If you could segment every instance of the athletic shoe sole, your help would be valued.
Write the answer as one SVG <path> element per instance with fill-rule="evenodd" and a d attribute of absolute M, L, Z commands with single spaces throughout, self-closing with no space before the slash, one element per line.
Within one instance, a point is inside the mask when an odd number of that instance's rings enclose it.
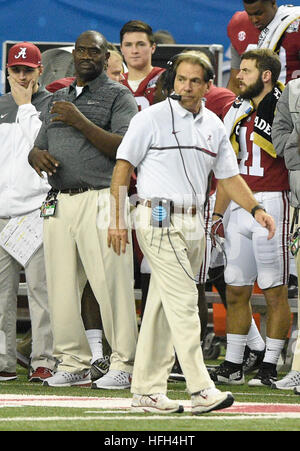
<path fill-rule="evenodd" d="M 215 380 L 212 378 L 216 385 L 243 385 L 245 384 L 245 380 L 244 377 L 238 380 L 230 379 L 224 378 L 226 377 L 219 376 L 219 379 Z"/>
<path fill-rule="evenodd" d="M 267 384 L 269 383 L 264 383 L 259 379 L 253 379 L 249 381 L 248 384 L 249 387 L 267 387 L 271 388 L 272 384 L 274 384 L 275 380 L 269 382 L 271 383 Z"/>
<path fill-rule="evenodd" d="M 277 383 L 272 383 L 271 386 L 272 389 L 284 390 L 288 390 L 293 391 L 296 387 L 296 385 L 291 386 L 287 387 L 288 386 L 283 387 L 279 387 L 275 384 Z"/>
<path fill-rule="evenodd" d="M 169 376 L 168 380 L 171 381 L 185 381 L 185 376 L 183 374 L 177 373 L 171 373 Z"/>
<path fill-rule="evenodd" d="M 162 414 L 179 413 L 183 413 L 184 411 L 184 407 L 181 405 L 179 405 L 178 408 L 170 409 L 160 409 L 155 407 L 145 406 L 131 406 L 131 412 L 140 413 L 151 413 Z"/>
<path fill-rule="evenodd" d="M 92 389 L 99 389 L 116 390 L 129 389 L 131 386 L 131 384 L 120 386 L 113 385 L 111 386 L 97 386 L 97 384 L 96 383 L 92 383 Z"/>
<path fill-rule="evenodd" d="M 70 387 L 74 386 L 85 387 L 91 387 L 91 385 L 92 381 L 80 382 L 69 383 L 61 384 L 51 384 L 46 380 L 43 381 L 43 386 L 58 387 Z"/>
<path fill-rule="evenodd" d="M 233 396 L 231 394 L 227 394 L 226 398 L 222 400 L 220 400 L 210 406 L 198 406 L 192 407 L 192 415 L 199 415 L 205 413 L 211 412 L 211 411 L 224 409 L 229 407 L 233 404 L 234 400 Z"/>
<path fill-rule="evenodd" d="M 0 382 L 12 381 L 17 379 L 17 376 L 13 376 L 9 377 L 0 377 Z"/>
<path fill-rule="evenodd" d="M 29 382 L 43 382 L 47 379 L 43 379 L 39 377 L 31 377 L 30 379 L 29 377 Z"/>

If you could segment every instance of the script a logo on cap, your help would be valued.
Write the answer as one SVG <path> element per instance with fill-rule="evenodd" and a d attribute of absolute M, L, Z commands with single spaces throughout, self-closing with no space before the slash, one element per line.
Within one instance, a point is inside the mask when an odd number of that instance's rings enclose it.
<path fill-rule="evenodd" d="M 14 55 L 14 58 L 17 59 L 21 58 L 22 57 L 24 59 L 26 59 L 27 55 L 26 54 L 27 48 L 25 47 L 20 47 L 20 50 L 18 54 Z"/>

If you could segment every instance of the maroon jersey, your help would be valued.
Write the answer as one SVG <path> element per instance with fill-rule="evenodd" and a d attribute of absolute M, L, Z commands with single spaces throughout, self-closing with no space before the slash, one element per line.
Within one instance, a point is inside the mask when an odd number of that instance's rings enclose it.
<path fill-rule="evenodd" d="M 239 129 L 239 151 L 238 158 L 240 174 L 245 180 L 252 191 L 282 191 L 289 190 L 288 176 L 288 172 L 285 166 L 284 159 L 279 157 L 275 158 L 271 157 L 267 152 L 261 149 L 258 145 L 253 142 L 253 131 L 256 114 L 255 110 L 251 115 L 243 120 Z"/>
<path fill-rule="evenodd" d="M 288 27 L 283 36 L 280 46 L 279 54 L 282 65 L 286 70 L 286 78 L 285 83 L 287 83 L 292 79 L 300 77 L 300 19 L 297 19 Z M 278 51 L 278 49 L 275 50 Z"/>
<path fill-rule="evenodd" d="M 292 79 L 300 77 L 300 19 L 296 19 L 292 24 L 288 26 L 282 37 L 274 50 L 278 53 L 282 64 L 283 71 L 280 78 L 283 83 L 286 83 Z M 249 45 L 257 45 L 260 32 L 251 22 L 246 12 L 237 11 L 230 21 L 227 28 L 227 33 L 233 47 L 235 48 L 239 55 L 246 51 Z"/>
<path fill-rule="evenodd" d="M 208 92 L 205 96 L 206 101 L 205 104 L 206 108 L 212 111 L 221 119 L 223 118 L 223 111 L 225 106 L 229 103 L 233 103 L 237 95 L 235 94 L 227 88 L 219 87 L 212 85 Z"/>
<path fill-rule="evenodd" d="M 158 67 L 153 67 L 153 68 L 146 78 L 142 80 L 137 90 L 133 92 L 128 83 L 128 73 L 123 74 L 125 78 L 120 82 L 124 85 L 132 92 L 136 99 L 139 110 L 141 110 L 153 104 L 157 81 L 162 72 L 166 69 Z"/>
<path fill-rule="evenodd" d="M 231 105 L 234 101 L 237 95 L 235 94 L 227 88 L 219 87 L 212 85 L 208 92 L 205 96 L 205 106 L 210 110 L 216 114 L 220 119 L 223 119 L 223 112 L 225 105 L 230 104 Z M 209 194 L 211 195 L 215 192 L 217 185 L 217 180 L 213 174 L 211 181 L 211 185 Z"/>
<path fill-rule="evenodd" d="M 66 77 L 61 79 L 60 79 L 52 82 L 45 87 L 49 92 L 53 93 L 60 89 L 61 89 L 70 85 L 75 79 L 75 77 Z"/>

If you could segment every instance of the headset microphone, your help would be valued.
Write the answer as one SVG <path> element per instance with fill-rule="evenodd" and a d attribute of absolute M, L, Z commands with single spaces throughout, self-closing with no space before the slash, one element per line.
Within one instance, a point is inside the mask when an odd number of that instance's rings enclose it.
<path fill-rule="evenodd" d="M 168 96 L 171 98 L 171 99 L 180 101 L 182 98 L 182 96 L 180 95 L 174 94 L 172 94 Z"/>

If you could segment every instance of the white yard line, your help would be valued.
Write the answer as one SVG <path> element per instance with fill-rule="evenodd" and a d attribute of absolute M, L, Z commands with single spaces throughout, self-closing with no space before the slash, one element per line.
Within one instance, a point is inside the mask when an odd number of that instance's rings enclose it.
<path fill-rule="evenodd" d="M 276 403 L 267 403 L 235 402 L 229 409 L 218 411 L 218 416 L 210 414 L 208 415 L 190 416 L 191 406 L 190 400 L 182 400 L 178 401 L 184 406 L 185 411 L 189 415 L 145 415 L 137 416 L 130 413 L 131 398 L 101 397 L 44 395 L 30 395 L 0 394 L 0 407 L 3 408 L 32 406 L 45 408 L 50 407 L 93 409 L 97 410 L 87 410 L 80 416 L 49 416 L 25 417 L 15 416 L 10 416 L 10 418 L 0 418 L 0 423 L 30 421 L 55 421 L 60 420 L 75 421 L 86 421 L 90 419 L 105 421 L 145 420 L 149 421 L 158 419 L 163 420 L 167 419 L 171 420 L 182 421 L 190 419 L 197 420 L 218 420 L 239 419 L 243 420 L 258 419 L 281 419 L 285 418 L 294 419 L 300 419 L 300 404 Z M 84 415 L 84 413 L 93 415 Z"/>
<path fill-rule="evenodd" d="M 290 419 L 300 419 L 300 414 L 296 413 L 283 414 L 261 415 L 260 414 L 250 415 L 227 415 L 215 416 L 211 415 L 207 416 L 193 416 L 189 415 L 183 416 L 151 415 L 139 416 L 114 416 L 108 417 L 103 415 L 99 416 L 65 416 L 43 417 L 22 417 L 4 418 L 0 418 L 0 423 L 15 422 L 36 422 L 69 421 L 87 421 L 91 420 L 112 421 L 122 421 L 133 420 L 142 421 L 165 420 L 174 420 L 178 421 L 193 420 L 199 421 L 212 420 L 217 420 L 221 421 L 228 420 L 250 420 L 281 419 L 285 418 Z"/>

